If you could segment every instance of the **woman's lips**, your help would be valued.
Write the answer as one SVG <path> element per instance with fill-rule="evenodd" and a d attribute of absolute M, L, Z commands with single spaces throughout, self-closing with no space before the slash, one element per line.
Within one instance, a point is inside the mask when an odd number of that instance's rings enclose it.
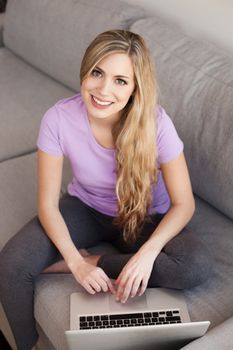
<path fill-rule="evenodd" d="M 101 109 L 105 109 L 112 105 L 113 102 L 108 101 L 104 101 L 99 99 L 92 95 L 91 96 L 91 100 L 93 105 L 97 108 Z"/>

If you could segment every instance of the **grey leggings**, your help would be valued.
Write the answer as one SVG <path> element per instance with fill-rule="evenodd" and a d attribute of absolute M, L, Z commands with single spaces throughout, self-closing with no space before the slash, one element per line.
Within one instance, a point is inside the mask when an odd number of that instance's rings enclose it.
<path fill-rule="evenodd" d="M 9 241 L 0 253 L 0 299 L 12 330 L 19 350 L 30 350 L 38 339 L 33 312 L 33 296 L 36 277 L 47 267 L 62 258 L 59 252 L 45 233 L 37 217 L 35 217 Z M 134 245 L 127 244 L 123 241 L 121 232 L 112 224 L 112 217 L 102 214 L 84 204 L 77 198 L 66 195 L 60 201 L 60 210 L 68 228 L 73 241 L 78 248 L 89 248 L 103 241 L 111 242 L 119 250 L 119 254 L 102 255 L 98 264 L 110 278 L 116 278 L 129 259 L 149 237 L 164 216 L 158 214 L 151 216 L 152 223 L 146 223 L 141 237 Z M 211 267 L 211 260 L 207 250 L 194 234 L 185 229 L 165 246 L 155 261 L 149 281 L 148 287 L 161 287 L 181 289 L 193 287 L 205 281 L 209 275 Z"/>

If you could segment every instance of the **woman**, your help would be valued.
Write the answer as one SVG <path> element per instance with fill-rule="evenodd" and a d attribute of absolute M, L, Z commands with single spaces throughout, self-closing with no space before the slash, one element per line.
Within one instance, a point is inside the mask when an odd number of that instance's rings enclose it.
<path fill-rule="evenodd" d="M 136 34 L 121 30 L 105 32 L 97 36 L 87 49 L 82 61 L 80 75 L 82 93 L 60 101 L 48 110 L 42 121 L 38 141 L 38 216 L 29 223 L 6 245 L 1 254 L 1 300 L 20 350 L 28 350 L 37 342 L 37 336 L 33 314 L 33 289 L 36 276 L 42 272 L 71 272 L 77 281 L 91 294 L 102 291 L 114 293 L 117 301 L 124 302 L 137 294 L 142 295 L 147 287 L 189 288 L 199 284 L 207 278 L 210 268 L 210 260 L 206 250 L 193 234 L 184 228 L 194 213 L 194 200 L 187 168 L 183 152 L 183 144 L 166 112 L 157 103 L 157 89 L 152 61 L 148 50 L 142 38 Z M 64 156 L 69 157 L 74 177 L 68 186 L 68 193 L 59 201 Z M 119 250 L 119 254 L 105 254 L 101 256 L 89 256 L 86 250 L 102 241 L 109 241 Z M 15 290 L 17 290 L 17 303 L 15 299 Z"/>

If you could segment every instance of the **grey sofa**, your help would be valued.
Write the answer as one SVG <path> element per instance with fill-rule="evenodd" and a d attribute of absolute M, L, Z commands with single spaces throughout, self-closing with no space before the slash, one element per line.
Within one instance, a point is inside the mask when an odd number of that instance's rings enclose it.
<path fill-rule="evenodd" d="M 157 72 L 161 93 L 160 101 L 172 118 L 185 144 L 185 152 L 189 167 L 196 200 L 196 212 L 189 226 L 208 246 L 214 257 L 213 275 L 202 285 L 184 292 L 192 320 L 211 320 L 211 327 L 205 336 L 192 342 L 183 348 L 184 350 L 213 349 L 230 350 L 233 346 L 233 177 L 233 62 L 231 55 L 209 44 L 192 39 L 170 24 L 156 17 L 146 18 L 142 10 L 135 6 L 128 5 L 120 1 L 96 0 L 49 0 L 45 1 L 29 0 L 8 0 L 6 13 L 0 17 L 0 179 L 1 186 L 0 211 L 1 232 L 0 237 L 0 250 L 9 238 L 36 214 L 36 141 L 40 120 L 47 109 L 59 99 L 75 94 L 79 89 L 79 66 L 85 47 L 96 34 L 109 28 L 128 28 L 142 35 L 146 40 L 156 61 Z M 38 350 L 67 350 L 64 333 L 69 327 L 69 294 L 82 289 L 70 274 L 40 275 L 37 281 L 35 295 L 35 315 L 40 336 Z M 13 349 L 16 349 L 12 335 L 2 309 L 0 309 L 0 328 L 7 338 Z M 66 162 L 61 194 L 65 192 L 70 176 L 69 164 Z M 100 252 L 114 249 L 108 245 L 92 248 Z"/>

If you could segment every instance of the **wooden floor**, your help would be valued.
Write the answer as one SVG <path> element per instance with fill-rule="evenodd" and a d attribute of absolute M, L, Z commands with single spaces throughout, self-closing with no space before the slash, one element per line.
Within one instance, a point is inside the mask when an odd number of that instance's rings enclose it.
<path fill-rule="evenodd" d="M 5 339 L 1 331 L 0 332 L 0 349 L 3 350 L 12 350 L 11 348 Z"/>

